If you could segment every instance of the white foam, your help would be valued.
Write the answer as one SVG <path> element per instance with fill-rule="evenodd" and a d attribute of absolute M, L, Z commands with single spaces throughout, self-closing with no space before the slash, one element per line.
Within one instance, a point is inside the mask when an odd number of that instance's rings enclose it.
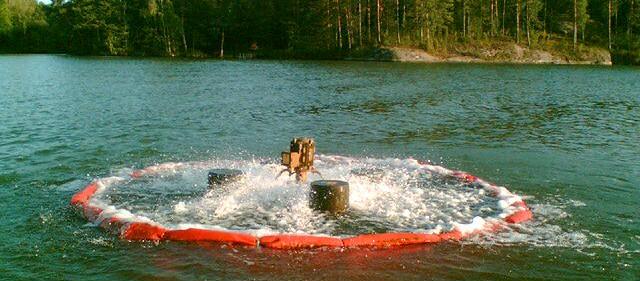
<path fill-rule="evenodd" d="M 193 163 L 170 163 L 157 165 L 145 170 L 154 172 L 151 176 L 128 181 L 121 178 L 109 180 L 109 188 L 102 188 L 92 202 L 105 209 L 104 217 L 115 216 L 127 220 L 153 221 L 167 227 L 180 229 L 194 227 L 209 229 L 243 230 L 259 235 L 278 233 L 299 233 L 346 236 L 362 233 L 385 231 L 401 231 L 438 233 L 456 228 L 466 233 L 480 229 L 487 222 L 482 218 L 504 216 L 513 212 L 511 204 L 521 199 L 504 188 L 497 188 L 499 200 L 487 195 L 483 188 L 472 188 L 436 175 L 453 173 L 443 167 L 422 165 L 414 159 L 396 159 L 354 158 L 339 156 L 317 156 L 316 167 L 321 171 L 324 178 L 349 181 L 350 187 L 350 210 L 348 214 L 337 218 L 313 211 L 308 205 L 308 185 L 295 183 L 294 177 L 283 176 L 276 178 L 282 167 L 276 164 L 263 164 L 256 160 L 232 160 L 224 159 Z M 244 171 L 245 179 L 227 186 L 206 191 L 206 171 L 213 168 L 237 168 Z M 315 175 L 311 175 L 310 180 L 320 179 Z"/>
<path fill-rule="evenodd" d="M 474 217 L 471 223 L 465 224 L 454 223 L 454 228 L 459 231 L 463 234 L 470 234 L 474 232 L 483 230 L 485 226 L 486 222 L 483 218 L 479 217 Z"/>
<path fill-rule="evenodd" d="M 185 203 L 182 201 L 181 201 L 173 206 L 175 207 L 173 208 L 175 213 L 179 213 L 178 214 L 187 212 L 188 210 Z"/>
<path fill-rule="evenodd" d="M 351 185 L 351 215 L 338 219 L 316 213 L 307 206 L 307 186 L 296 184 L 292 177 L 275 178 L 281 167 L 275 164 L 262 164 L 257 160 L 233 160 L 219 159 L 205 162 L 160 164 L 152 170 L 156 173 L 136 186 L 136 181 L 126 181 L 130 169 L 115 173 L 120 176 L 100 180 L 95 197 L 89 203 L 104 210 L 97 219 L 98 224 L 108 218 L 116 217 L 125 222 L 139 222 L 158 223 L 173 229 L 195 228 L 217 230 L 239 230 L 259 236 L 281 233 L 311 233 L 317 235 L 352 236 L 355 232 L 396 231 L 424 232 L 436 234 L 455 229 L 467 234 L 485 230 L 485 226 L 502 223 L 501 219 L 522 209 L 511 205 L 523 199 L 505 188 L 480 180 L 475 183 L 482 188 L 474 189 L 460 185 L 439 182 L 440 178 L 431 174 L 450 175 L 454 172 L 440 166 L 422 165 L 413 159 L 352 158 L 341 156 L 318 156 L 316 164 L 326 178 L 347 180 Z M 505 231 L 477 236 L 463 242 L 488 246 L 499 245 L 524 244 L 537 247 L 570 247 L 588 255 L 603 248 L 628 256 L 637 255 L 638 251 L 610 239 L 605 235 L 572 228 L 564 222 L 572 215 L 567 209 L 586 206 L 584 202 L 570 200 L 563 202 L 531 205 L 535 219 L 525 224 L 503 224 Z M 197 193 L 198 189 L 205 190 L 206 172 L 212 168 L 241 168 L 248 176 L 245 180 L 229 185 L 226 189 Z M 182 191 L 195 191 L 190 196 L 171 199 Z M 370 173 L 352 173 L 358 169 L 369 169 Z M 631 238 L 636 244 L 640 244 L 640 235 Z"/>

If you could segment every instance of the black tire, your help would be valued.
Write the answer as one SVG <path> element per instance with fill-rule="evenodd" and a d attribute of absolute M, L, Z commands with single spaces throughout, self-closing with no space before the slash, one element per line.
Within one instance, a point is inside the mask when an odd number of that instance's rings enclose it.
<path fill-rule="evenodd" d="M 349 204 L 349 186 L 348 182 L 335 180 L 319 180 L 311 183 L 310 200 L 310 207 L 316 210 L 333 213 L 341 213 L 347 211 Z"/>

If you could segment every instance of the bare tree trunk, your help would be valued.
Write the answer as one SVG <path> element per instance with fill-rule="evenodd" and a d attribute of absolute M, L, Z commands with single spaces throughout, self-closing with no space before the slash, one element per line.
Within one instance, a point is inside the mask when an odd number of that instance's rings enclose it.
<path fill-rule="evenodd" d="M 465 0 L 462 0 L 462 4 L 463 22 L 463 38 L 466 38 L 467 28 L 466 23 L 467 23 L 466 12 L 466 5 Z"/>
<path fill-rule="evenodd" d="M 182 12 L 181 23 L 181 28 L 182 38 L 184 50 L 185 55 L 186 55 L 188 51 L 187 44 L 184 27 L 184 8 Z"/>
<path fill-rule="evenodd" d="M 472 14 L 471 13 L 467 13 L 466 20 L 467 21 L 466 23 L 467 35 L 469 36 L 473 35 L 471 33 L 471 22 L 472 22 L 471 18 Z"/>
<path fill-rule="evenodd" d="M 495 11 L 496 28 L 496 36 L 498 33 L 498 31 L 500 23 L 499 6 L 499 0 L 495 0 Z"/>
<path fill-rule="evenodd" d="M 430 33 L 431 29 L 430 27 L 431 26 L 427 27 L 427 48 L 430 49 L 431 49 L 431 44 L 432 46 L 431 39 L 431 35 Z M 426 17 L 428 21 L 430 18 L 430 13 L 427 13 Z"/>
<path fill-rule="evenodd" d="M 490 0 L 490 22 L 491 30 L 490 32 L 491 36 L 494 36 L 495 25 L 494 18 L 494 0 Z"/>
<path fill-rule="evenodd" d="M 160 16 L 161 27 L 162 33 L 162 37 L 164 42 L 165 52 L 170 55 L 171 53 L 170 47 L 169 45 L 169 41 L 167 37 L 167 35 L 164 18 L 164 15 L 163 0 L 159 1 Z"/>
<path fill-rule="evenodd" d="M 526 3 L 526 21 L 527 35 L 527 39 L 528 47 L 531 47 L 530 29 L 530 28 L 529 5 L 530 4 L 529 0 L 526 0 L 525 5 Z"/>
<path fill-rule="evenodd" d="M 521 19 L 521 12 L 520 1 L 522 0 L 516 0 L 516 21 L 517 25 L 516 30 L 516 42 L 519 43 L 520 43 L 520 29 L 521 25 L 520 21 Z"/>
<path fill-rule="evenodd" d="M 336 0 L 337 6 L 338 17 L 337 18 L 338 32 L 338 36 L 339 48 L 342 49 L 342 22 L 340 4 L 340 0 Z"/>
<path fill-rule="evenodd" d="M 222 30 L 221 37 L 220 54 L 220 58 L 224 58 L 224 47 L 225 33 L 223 28 Z"/>
<path fill-rule="evenodd" d="M 331 6 L 332 0 L 327 0 L 325 8 L 326 7 L 327 7 L 326 12 L 326 18 L 329 19 L 331 18 Z M 326 23 L 326 27 L 329 32 L 333 32 L 332 25 L 330 20 L 327 20 Z M 331 45 L 330 40 L 325 40 L 327 41 L 326 44 L 327 49 L 331 49 Z"/>
<path fill-rule="evenodd" d="M 407 1 L 403 0 L 402 17 L 402 25 L 404 29 L 405 26 L 407 21 L 406 20 L 406 2 Z"/>
<path fill-rule="evenodd" d="M 400 9 L 399 0 L 396 0 L 396 12 L 397 30 L 397 43 L 399 46 L 400 42 L 400 30 L 401 28 L 400 23 L 401 25 L 400 18 Z"/>
<path fill-rule="evenodd" d="M 503 0 L 502 13 L 502 34 L 505 35 L 506 31 L 505 27 L 506 11 L 506 0 Z"/>
<path fill-rule="evenodd" d="M 371 41 L 371 9 L 370 0 L 367 0 L 367 42 L 370 43 Z"/>
<path fill-rule="evenodd" d="M 381 15 L 381 27 L 382 33 L 387 35 L 391 34 L 390 28 L 393 28 L 393 15 L 386 15 L 386 18 L 385 16 L 384 7 L 385 9 L 385 4 L 384 0 L 382 0 L 381 3 L 382 10 Z"/>
<path fill-rule="evenodd" d="M 577 47 L 577 31 L 578 33 L 577 26 L 577 0 L 575 0 L 573 1 L 574 5 L 574 18 L 573 43 L 573 50 L 575 51 Z"/>
<path fill-rule="evenodd" d="M 628 20 L 628 35 L 629 40 L 627 40 L 628 44 L 628 52 L 631 53 L 632 46 L 633 28 L 632 30 L 631 20 Z M 629 17 L 630 19 L 635 13 L 634 8 L 635 4 L 635 0 L 631 0 L 630 6 Z"/>
<path fill-rule="evenodd" d="M 376 15 L 377 35 L 377 40 L 378 44 L 381 44 L 381 9 L 380 0 L 376 0 L 376 7 L 377 11 Z"/>
<path fill-rule="evenodd" d="M 351 20 L 352 22 L 350 9 L 351 5 L 351 1 L 349 0 L 347 7 L 345 8 L 346 12 L 345 11 L 346 21 L 346 26 L 345 24 L 347 35 L 348 45 L 348 49 L 351 50 L 352 46 L 352 28 L 350 28 Z"/>
<path fill-rule="evenodd" d="M 500 8 L 499 1 L 500 0 L 495 0 L 495 11 L 494 9 L 495 15 L 495 33 L 496 35 L 499 33 L 500 21 L 499 6 Z"/>
<path fill-rule="evenodd" d="M 609 0 L 608 5 L 608 47 L 610 52 L 612 49 L 612 27 L 611 29 L 612 23 L 612 0 Z"/>
<path fill-rule="evenodd" d="M 127 1 L 123 1 L 123 11 L 122 9 L 124 25 L 125 32 L 127 35 L 124 40 L 125 40 L 124 44 L 125 48 L 125 51 L 128 55 L 129 47 L 129 25 L 126 21 L 127 17 L 126 10 L 127 12 Z"/>
<path fill-rule="evenodd" d="M 363 44 L 362 41 L 362 11 L 361 0 L 358 0 L 358 31 L 359 47 L 361 48 Z"/>
<path fill-rule="evenodd" d="M 168 52 L 171 57 L 175 56 L 175 52 L 174 48 L 172 44 L 172 35 L 169 31 L 169 27 L 166 26 L 164 15 L 165 11 L 164 6 L 164 1 L 159 1 L 161 2 L 161 6 L 162 16 L 161 16 L 164 33 L 165 35 Z"/>

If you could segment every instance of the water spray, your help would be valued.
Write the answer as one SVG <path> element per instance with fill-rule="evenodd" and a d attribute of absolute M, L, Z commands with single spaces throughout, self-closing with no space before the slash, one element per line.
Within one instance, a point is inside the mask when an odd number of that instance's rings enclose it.
<path fill-rule="evenodd" d="M 309 196 L 309 204 L 312 209 L 323 212 L 335 214 L 347 211 L 349 202 L 349 186 L 348 182 L 336 180 L 325 180 L 324 179 L 311 182 Z M 287 167 L 280 172 L 276 178 L 280 177 L 284 173 L 288 173 L 290 176 L 295 174 L 296 181 L 301 184 L 307 181 L 309 172 L 317 174 L 322 177 L 321 173 L 314 167 L 315 151 L 315 142 L 312 138 L 298 137 L 291 140 L 289 151 L 283 151 L 281 154 L 281 165 Z M 208 177 L 208 183 L 210 188 L 239 180 L 243 176 L 243 172 L 239 170 L 229 169 L 214 169 L 209 172 Z"/>
<path fill-rule="evenodd" d="M 390 158 L 356 158 L 337 155 L 315 155 L 315 143 L 310 138 L 295 138 L 287 151 L 281 154 L 281 163 L 266 163 L 249 160 L 216 159 L 203 162 L 163 163 L 132 171 L 125 169 L 110 176 L 97 179 L 73 196 L 71 205 L 76 206 L 89 221 L 117 234 L 125 240 L 184 241 L 212 242 L 282 249 L 329 247 L 383 247 L 444 242 L 509 229 L 509 224 L 522 223 L 532 218 L 532 213 L 521 197 L 502 187 L 461 171 L 451 170 L 419 160 Z M 324 179 L 306 183 L 308 172 L 317 173 L 322 170 Z M 283 165 L 290 176 L 296 175 L 294 179 L 275 178 Z M 202 180 L 208 176 L 208 186 Z M 221 169 L 226 167 L 240 170 Z"/>
<path fill-rule="evenodd" d="M 311 190 L 309 194 L 309 205 L 314 209 L 320 211 L 329 212 L 334 214 L 344 212 L 348 209 L 349 197 L 349 185 L 346 181 L 328 180 L 318 180 L 310 184 Z M 281 153 L 281 164 L 287 167 L 278 176 L 285 172 L 296 175 L 296 180 L 300 183 L 306 182 L 308 173 L 310 172 L 318 174 L 322 177 L 321 173 L 316 169 L 313 163 L 315 156 L 315 141 L 311 138 L 294 138 L 290 144 L 290 150 Z"/>
<path fill-rule="evenodd" d="M 232 169 L 212 169 L 208 174 L 208 186 L 213 189 L 215 186 L 222 185 L 240 180 L 245 174 L 240 170 Z"/>

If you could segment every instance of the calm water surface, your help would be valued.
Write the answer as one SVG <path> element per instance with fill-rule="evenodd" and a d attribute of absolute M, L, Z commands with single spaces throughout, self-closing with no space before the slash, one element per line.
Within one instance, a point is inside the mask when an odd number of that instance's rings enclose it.
<path fill-rule="evenodd" d="M 7 280 L 298 280 L 302 279 L 349 280 L 640 280 L 640 69 L 611 67 L 466 65 L 341 62 L 219 61 L 81 58 L 62 56 L 0 56 L 0 263 L 0 279 Z M 276 157 L 293 135 L 314 135 L 323 154 L 429 159 L 449 167 L 467 171 L 505 186 L 525 197 L 534 210 L 535 220 L 505 233 L 458 243 L 383 250 L 339 250 L 290 252 L 178 243 L 129 243 L 90 225 L 67 205 L 71 196 L 94 178 L 128 167 L 140 167 L 166 161 L 185 161 L 227 158 Z"/>

